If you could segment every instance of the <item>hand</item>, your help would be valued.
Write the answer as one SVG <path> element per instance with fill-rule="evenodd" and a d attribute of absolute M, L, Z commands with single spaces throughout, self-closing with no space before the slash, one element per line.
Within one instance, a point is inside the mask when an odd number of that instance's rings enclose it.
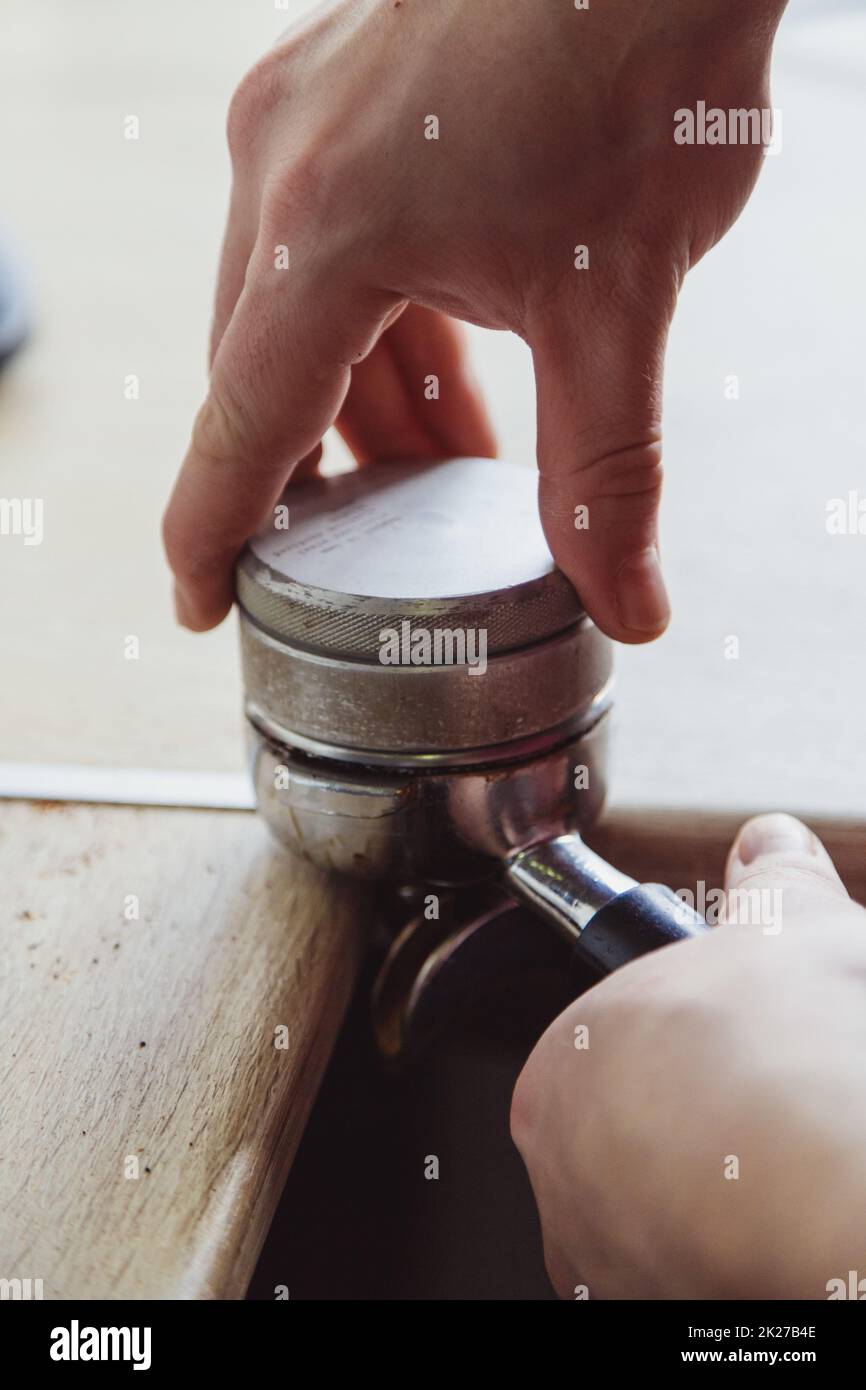
<path fill-rule="evenodd" d="M 248 536 L 264 522 L 296 466 L 315 467 L 323 434 L 336 419 L 359 459 L 493 452 L 491 430 L 468 374 L 452 317 L 520 334 L 531 346 L 536 374 L 541 516 L 552 552 L 601 628 L 621 641 L 648 641 L 666 627 L 668 606 L 655 545 L 661 481 L 661 386 L 666 336 L 684 275 L 736 220 L 764 158 L 760 144 L 686 145 L 674 141 L 675 112 L 683 107 L 766 108 L 770 43 L 786 0 L 607 0 L 588 9 L 497 0 L 347 0 L 294 28 L 244 79 L 231 105 L 228 134 L 235 175 L 216 300 L 211 381 L 165 521 L 165 544 L 175 576 L 179 618 L 194 629 L 219 623 L 232 602 L 232 561 Z M 425 382 L 439 376 L 439 400 L 425 400 Z M 575 268 L 577 246 L 588 248 L 589 268 Z"/>
<path fill-rule="evenodd" d="M 862 1178 L 866 1136 L 866 913 L 849 899 L 824 848 L 798 820 L 770 815 L 746 823 L 728 859 L 726 890 L 739 890 L 737 924 L 721 925 L 709 936 L 643 957 L 607 979 L 571 1005 L 542 1036 L 517 1083 L 512 1107 L 512 1133 L 526 1163 L 540 1211 L 548 1270 L 559 1295 L 572 1298 L 580 1285 L 597 1298 L 827 1298 L 831 1280 L 866 1275 L 866 1184 Z M 586 1049 L 575 1048 L 577 1026 L 587 1028 Z"/>

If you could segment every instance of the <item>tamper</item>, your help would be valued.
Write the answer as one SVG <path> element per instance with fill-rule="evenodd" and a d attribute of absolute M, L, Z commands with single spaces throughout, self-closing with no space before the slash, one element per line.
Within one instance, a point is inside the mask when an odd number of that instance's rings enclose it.
<path fill-rule="evenodd" d="M 637 884 L 593 853 L 579 835 L 599 813 L 604 797 L 612 663 L 611 644 L 587 617 L 571 584 L 553 563 L 538 520 L 533 469 L 496 460 L 460 458 L 428 464 L 384 464 L 290 489 L 271 526 L 252 540 L 238 561 L 236 581 L 253 776 L 259 809 L 279 840 L 326 869 L 401 886 L 443 888 L 493 881 L 555 927 L 598 972 L 609 971 L 648 951 L 706 930 L 703 920 L 666 887 Z"/>

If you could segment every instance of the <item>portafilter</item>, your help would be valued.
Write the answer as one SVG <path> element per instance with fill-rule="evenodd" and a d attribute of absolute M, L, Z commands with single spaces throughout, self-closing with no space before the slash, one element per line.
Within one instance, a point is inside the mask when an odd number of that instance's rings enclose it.
<path fill-rule="evenodd" d="M 253 777 L 259 809 L 277 837 L 297 853 L 338 874 L 443 889 L 493 880 L 568 938 L 597 972 L 607 972 L 646 952 L 706 930 L 703 920 L 667 887 L 635 882 L 592 852 L 580 837 L 603 806 L 611 694 L 612 646 L 585 614 L 573 586 L 553 563 L 538 518 L 534 472 L 528 467 L 485 459 L 460 458 L 422 464 L 384 464 L 302 484 L 284 494 L 269 526 L 252 539 L 238 562 L 236 580 Z"/>

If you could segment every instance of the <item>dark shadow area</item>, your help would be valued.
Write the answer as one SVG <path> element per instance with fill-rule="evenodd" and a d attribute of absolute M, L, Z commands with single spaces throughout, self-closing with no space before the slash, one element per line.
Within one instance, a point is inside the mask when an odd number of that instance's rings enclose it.
<path fill-rule="evenodd" d="M 370 1023 L 371 962 L 358 988 L 247 1296 L 272 1300 L 276 1286 L 286 1285 L 291 1299 L 354 1300 L 546 1300 L 554 1297 L 544 1270 L 537 1216 L 524 1167 L 509 1138 L 508 1119 L 512 1087 L 531 1047 L 549 1021 L 589 982 L 570 973 L 568 952 L 561 947 L 558 970 L 549 962 L 509 980 L 498 979 L 485 1000 L 462 1005 L 462 1015 L 413 1067 L 400 1075 L 386 1069 L 377 1054 Z M 438 1179 L 424 1177 L 432 1156 L 438 1159 Z"/>

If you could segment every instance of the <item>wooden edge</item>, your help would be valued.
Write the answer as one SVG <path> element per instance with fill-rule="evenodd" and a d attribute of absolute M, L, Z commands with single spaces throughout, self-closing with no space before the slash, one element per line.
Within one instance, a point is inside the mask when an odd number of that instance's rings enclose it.
<path fill-rule="evenodd" d="M 703 880 L 708 891 L 723 886 L 726 856 L 739 828 L 750 817 L 745 813 L 700 812 L 659 808 L 615 807 L 608 810 L 598 824 L 585 837 L 590 846 L 616 866 L 642 882 L 662 882 L 676 890 L 684 888 L 694 889 L 696 883 Z M 800 816 L 826 846 L 852 898 L 866 905 L 866 822 L 820 817 L 804 813 Z"/>

